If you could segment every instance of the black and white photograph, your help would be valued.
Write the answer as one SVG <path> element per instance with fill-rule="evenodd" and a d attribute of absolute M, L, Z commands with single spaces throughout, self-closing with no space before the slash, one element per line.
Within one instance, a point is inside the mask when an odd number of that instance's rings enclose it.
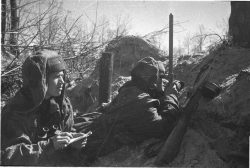
<path fill-rule="evenodd" d="M 250 1 L 183 1 L 153 0 L 1 0 L 1 96 L 0 167 L 7 167 L 136 167 L 218 168 L 248 168 L 250 163 L 249 159 L 250 127 Z"/>

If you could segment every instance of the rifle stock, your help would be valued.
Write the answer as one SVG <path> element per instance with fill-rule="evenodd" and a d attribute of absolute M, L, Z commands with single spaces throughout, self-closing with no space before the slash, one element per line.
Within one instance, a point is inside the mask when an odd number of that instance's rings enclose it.
<path fill-rule="evenodd" d="M 179 152 L 182 140 L 187 130 L 187 127 L 190 119 L 193 113 L 197 108 L 199 104 L 199 101 L 202 95 L 200 89 L 199 89 L 201 85 L 203 85 L 206 81 L 209 75 L 211 68 L 212 67 L 208 66 L 204 68 L 206 69 L 202 69 L 201 74 L 198 75 L 196 81 L 195 80 L 194 90 L 192 94 L 189 99 L 185 102 L 182 115 L 181 116 L 175 127 L 170 134 L 164 144 L 163 147 L 157 156 L 155 161 L 155 165 L 159 166 L 170 163 L 176 157 Z"/>
<path fill-rule="evenodd" d="M 187 127 L 190 120 L 192 114 L 197 108 L 199 104 L 199 99 L 201 98 L 201 94 L 200 91 L 197 91 L 190 99 L 187 105 L 184 109 L 184 113 L 180 118 L 174 129 L 173 129 L 171 133 L 164 144 L 162 149 L 157 156 L 155 162 L 155 164 L 160 166 L 160 165 L 169 163 L 176 157 L 179 152 L 182 141 L 183 138 L 187 130 Z"/>

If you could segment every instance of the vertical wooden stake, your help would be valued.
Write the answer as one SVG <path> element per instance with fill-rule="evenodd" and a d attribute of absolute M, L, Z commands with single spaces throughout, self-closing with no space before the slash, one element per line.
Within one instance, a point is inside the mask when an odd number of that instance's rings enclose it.
<path fill-rule="evenodd" d="M 99 105 L 101 105 L 103 103 L 107 103 L 111 101 L 111 92 L 112 84 L 113 66 L 113 54 L 109 53 L 102 53 L 102 56 L 100 60 L 99 73 Z"/>
<path fill-rule="evenodd" d="M 173 17 L 172 13 L 170 13 L 169 18 L 169 82 L 172 83 L 173 81 Z"/>

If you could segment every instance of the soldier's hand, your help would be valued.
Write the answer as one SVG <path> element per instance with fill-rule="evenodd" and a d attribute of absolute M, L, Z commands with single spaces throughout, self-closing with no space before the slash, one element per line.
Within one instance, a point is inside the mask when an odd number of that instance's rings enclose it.
<path fill-rule="evenodd" d="M 101 112 L 105 112 L 105 109 L 109 106 L 111 102 L 107 102 L 109 103 L 103 103 L 99 106 L 97 107 L 96 111 Z"/>
<path fill-rule="evenodd" d="M 63 148 L 67 147 L 69 142 L 71 138 L 72 138 L 74 137 L 70 134 L 72 133 L 64 132 L 60 132 L 62 133 L 56 134 L 56 135 L 52 137 L 52 139 L 54 146 L 55 150 L 63 149 Z"/>
<path fill-rule="evenodd" d="M 73 137 L 73 138 L 84 137 L 81 139 L 71 143 L 70 146 L 76 149 L 80 149 L 86 146 L 87 141 L 87 137 L 93 133 L 91 132 L 86 133 L 88 134 L 84 133 L 71 133 Z"/>
<path fill-rule="evenodd" d="M 179 97 L 180 92 L 183 88 L 184 86 L 184 82 L 183 82 L 176 80 L 172 83 L 168 85 L 170 86 L 166 88 L 165 87 L 164 93 L 165 95 L 172 94 L 177 95 L 175 96 Z"/>
<path fill-rule="evenodd" d="M 166 95 L 175 94 L 173 95 L 178 95 L 178 92 L 175 84 L 173 83 L 171 83 L 166 89 L 165 87 L 164 94 Z"/>
<path fill-rule="evenodd" d="M 71 134 L 73 138 L 75 138 L 80 137 L 85 135 L 85 133 L 80 133 L 72 132 Z"/>
<path fill-rule="evenodd" d="M 70 148 L 71 147 L 79 150 L 86 146 L 87 142 L 87 136 L 86 138 L 76 141 L 70 144 Z"/>

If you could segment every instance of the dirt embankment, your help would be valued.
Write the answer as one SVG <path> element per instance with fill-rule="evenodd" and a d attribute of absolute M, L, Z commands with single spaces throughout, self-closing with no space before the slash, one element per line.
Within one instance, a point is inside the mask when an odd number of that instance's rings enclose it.
<path fill-rule="evenodd" d="M 212 67 L 209 80 L 221 86 L 222 90 L 221 94 L 212 101 L 205 104 L 200 104 L 198 111 L 194 115 L 187 132 L 184 137 L 180 152 L 174 161 L 166 166 L 183 167 L 248 167 L 249 150 L 250 120 L 250 49 L 231 47 L 226 47 L 222 45 L 206 56 L 188 56 L 178 59 L 177 64 L 174 68 L 175 78 L 184 81 L 186 85 L 185 89 L 193 85 L 195 79 L 201 68 L 208 64 Z M 136 37 L 129 37 L 112 43 L 107 47 L 107 51 L 113 51 L 115 60 L 113 83 L 113 93 L 117 95 L 117 91 L 129 78 L 129 72 L 135 63 L 140 59 L 147 56 L 157 55 L 154 57 L 160 59 L 159 52 L 146 42 Z M 154 166 L 155 157 L 146 158 L 144 151 L 153 140 L 149 140 L 139 146 L 125 147 L 104 157 L 98 159 L 92 166 Z M 86 96 L 85 92 L 88 86 L 92 85 L 92 92 L 94 97 L 98 98 L 98 85 L 93 82 L 98 74 L 97 67 L 90 78 L 74 89 L 75 97 L 75 103 L 82 106 L 89 106 L 81 102 L 88 102 Z M 125 61 L 124 64 L 121 60 Z M 84 107 L 78 107 L 83 109 Z"/>
<path fill-rule="evenodd" d="M 210 74 L 210 81 L 215 82 L 223 88 L 221 94 L 211 102 L 200 105 L 198 110 L 194 115 L 187 132 L 184 137 L 180 152 L 173 162 L 165 166 L 174 167 L 241 167 L 248 167 L 249 151 L 250 121 L 250 49 L 227 47 L 229 48 L 221 47 L 209 55 L 205 57 L 201 56 L 195 59 L 191 57 L 183 62 L 179 62 L 175 69 L 176 78 L 185 81 L 186 86 L 191 86 L 195 79 L 201 67 L 209 63 L 213 68 Z M 100 158 L 93 166 L 154 166 L 155 157 L 147 158 L 144 154 L 144 149 L 152 142 L 149 140 L 139 146 L 135 147 L 125 147 L 107 156 Z"/>

